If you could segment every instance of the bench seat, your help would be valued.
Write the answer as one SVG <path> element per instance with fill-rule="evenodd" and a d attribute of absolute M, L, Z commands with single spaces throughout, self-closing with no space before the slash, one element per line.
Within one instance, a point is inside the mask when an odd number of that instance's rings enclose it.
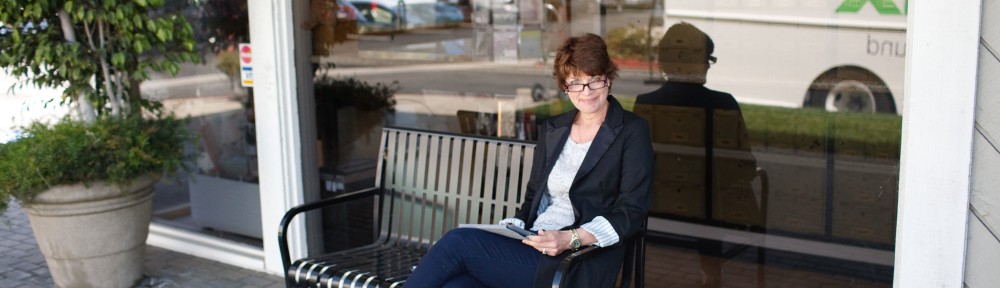
<path fill-rule="evenodd" d="M 332 253 L 318 257 L 298 260 L 291 264 L 295 274 L 296 286 L 323 287 L 400 287 L 427 249 L 425 248 L 384 244 L 366 246 L 344 251 Z"/>
<path fill-rule="evenodd" d="M 401 128 L 385 127 L 382 133 L 376 170 L 376 187 L 342 194 L 315 202 L 294 207 L 286 213 L 279 226 L 279 242 L 287 287 L 401 287 L 421 258 L 442 235 L 462 223 L 481 224 L 494 224 L 515 214 L 525 196 L 535 145 L 527 142 Z M 373 244 L 299 259 L 292 262 L 287 241 L 287 232 L 294 217 L 302 213 L 358 199 L 374 199 L 374 218 L 378 237 Z M 637 287 L 641 285 L 644 232 L 628 240 L 630 244 L 623 272 L 623 287 L 627 287 L 634 267 Z M 576 259 L 585 259 L 586 253 L 596 249 L 592 246 L 566 257 L 553 279 L 554 287 L 559 287 Z"/>

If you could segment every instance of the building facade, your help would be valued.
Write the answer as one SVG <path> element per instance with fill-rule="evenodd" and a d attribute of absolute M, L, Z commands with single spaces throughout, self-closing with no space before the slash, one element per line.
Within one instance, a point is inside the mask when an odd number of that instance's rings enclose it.
<path fill-rule="evenodd" d="M 564 38 L 590 32 L 603 36 L 622 72 L 612 91 L 631 111 L 635 96 L 657 89 L 664 81 L 659 41 L 676 22 L 690 22 L 714 40 L 706 87 L 733 94 L 748 135 L 741 146 L 754 154 L 755 166 L 767 170 L 771 189 L 757 188 L 760 180 L 750 180 L 749 207 L 725 199 L 716 180 L 726 175 L 713 169 L 676 171 L 673 167 L 724 167 L 725 159 L 702 159 L 664 154 L 688 161 L 673 166 L 664 162 L 661 189 L 680 192 L 654 200 L 650 225 L 669 255 L 692 256 L 677 268 L 684 275 L 661 280 L 679 284 L 714 281 L 724 288 L 735 284 L 752 255 L 712 267 L 716 255 L 690 243 L 748 244 L 768 248 L 768 283 L 818 284 L 804 279 L 817 274 L 846 287 L 989 287 L 997 276 L 989 271 L 1000 253 L 993 202 L 1000 201 L 990 173 L 999 162 L 993 113 L 997 106 L 1000 30 L 990 23 L 1000 11 L 995 1 L 934 2 L 930 1 L 703 1 L 603 1 L 603 5 L 570 1 L 357 1 L 250 1 L 197 6 L 196 26 L 205 31 L 207 65 L 185 67 L 180 77 L 159 79 L 144 86 L 144 93 L 172 98 L 168 105 L 195 117 L 191 128 L 202 134 L 195 180 L 160 195 L 149 244 L 273 274 L 282 275 L 277 239 L 278 222 L 288 208 L 354 188 L 370 185 L 378 152 L 366 149 L 375 129 L 385 125 L 531 141 L 534 122 L 568 109 L 551 77 L 552 52 Z M 366 211 L 345 207 L 294 224 L 290 235 L 293 256 L 350 245 L 321 239 L 329 223 L 363 223 Z M 666 115 L 694 115 L 650 121 L 694 123 L 668 135 L 715 135 L 713 151 L 725 151 L 726 134 L 697 125 L 706 115 L 666 107 Z M 344 105 L 343 90 L 328 90 L 347 79 L 367 82 L 376 105 Z M 237 88 L 230 56 L 242 62 L 247 53 L 253 88 Z M 682 38 L 674 49 L 699 49 Z M 407 14 L 423 9 L 434 12 L 430 18 Z M 234 25 L 217 19 L 245 21 L 246 31 Z M 665 140 L 664 149 L 688 145 Z M 380 86 L 393 92 L 389 98 L 377 92 Z M 251 51 L 241 51 L 237 43 L 250 43 Z M 760 225 L 767 231 L 734 228 Z M 764 207 L 761 222 L 751 218 Z"/>

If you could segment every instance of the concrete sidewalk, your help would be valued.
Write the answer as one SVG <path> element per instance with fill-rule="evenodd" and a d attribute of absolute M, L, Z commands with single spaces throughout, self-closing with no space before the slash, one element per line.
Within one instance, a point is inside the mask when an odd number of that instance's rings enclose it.
<path fill-rule="evenodd" d="M 137 287 L 171 288 L 176 287 L 284 287 L 281 277 L 244 269 L 193 256 L 147 245 L 146 250 L 145 277 Z M 54 287 L 45 260 L 38 247 L 26 215 L 22 208 L 15 203 L 11 204 L 0 220 L 0 287 L 10 288 L 29 287 Z"/>

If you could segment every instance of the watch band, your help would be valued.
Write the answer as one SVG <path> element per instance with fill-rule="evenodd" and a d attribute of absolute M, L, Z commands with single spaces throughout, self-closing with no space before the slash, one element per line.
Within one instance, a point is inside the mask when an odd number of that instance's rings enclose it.
<path fill-rule="evenodd" d="M 569 244 L 571 248 L 575 250 L 578 249 L 583 246 L 582 241 L 579 235 L 576 230 L 577 229 L 571 229 L 572 237 L 571 235 L 571 240 Z M 575 243 L 578 245 L 573 245 Z"/>

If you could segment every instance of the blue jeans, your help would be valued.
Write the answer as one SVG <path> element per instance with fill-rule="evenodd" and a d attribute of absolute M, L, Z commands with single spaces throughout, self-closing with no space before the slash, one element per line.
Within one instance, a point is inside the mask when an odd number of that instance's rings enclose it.
<path fill-rule="evenodd" d="M 517 240 L 478 229 L 461 228 L 448 231 L 422 258 L 420 263 L 405 283 L 406 288 L 441 287 L 531 287 L 540 253 L 532 247 L 524 244 Z"/>

